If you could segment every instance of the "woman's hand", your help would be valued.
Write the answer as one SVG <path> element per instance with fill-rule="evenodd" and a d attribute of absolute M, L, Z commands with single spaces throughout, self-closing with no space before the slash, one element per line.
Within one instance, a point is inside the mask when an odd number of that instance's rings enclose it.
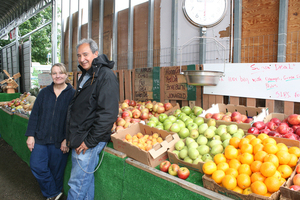
<path fill-rule="evenodd" d="M 60 148 L 63 153 L 68 153 L 69 152 L 69 148 L 66 144 L 66 139 L 64 139 L 61 144 L 61 148 Z"/>
<path fill-rule="evenodd" d="M 33 136 L 29 136 L 26 142 L 27 144 L 28 149 L 32 152 L 32 151 L 34 148 L 35 140 Z"/>

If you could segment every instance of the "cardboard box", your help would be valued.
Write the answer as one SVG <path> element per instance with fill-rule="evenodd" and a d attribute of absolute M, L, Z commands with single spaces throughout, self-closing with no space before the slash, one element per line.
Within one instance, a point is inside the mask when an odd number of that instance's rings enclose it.
<path fill-rule="evenodd" d="M 173 108 L 165 112 L 168 116 L 173 115 L 176 110 L 181 108 L 180 107 L 180 106 L 177 102 L 175 106 L 173 106 Z"/>
<path fill-rule="evenodd" d="M 296 173 L 296 169 L 294 169 L 294 170 L 290 177 L 283 186 L 280 187 L 281 196 L 288 199 L 296 199 L 294 200 L 298 199 L 299 200 L 300 198 L 300 191 L 298 191 L 290 190 L 289 187 L 293 185 L 293 178 Z M 297 165 L 299 165 L 300 164 L 300 160 L 299 158 Z"/>
<path fill-rule="evenodd" d="M 263 200 L 275 200 L 279 199 L 280 194 L 280 190 L 279 190 L 271 195 L 271 197 L 267 197 L 260 195 L 259 195 L 252 193 L 248 195 L 241 194 L 233 191 L 232 190 L 228 190 L 225 188 L 219 185 L 212 179 L 211 180 L 211 176 L 205 175 L 201 177 L 203 178 L 202 179 L 204 188 L 208 189 L 213 191 L 224 195 L 230 198 L 238 200 L 258 200 L 256 199 Z"/>
<path fill-rule="evenodd" d="M 289 115 L 286 115 L 282 113 L 271 113 L 265 117 L 263 121 L 265 123 L 269 122 L 272 118 L 277 118 L 282 121 L 282 120 L 286 119 Z"/>
<path fill-rule="evenodd" d="M 139 123 L 136 123 L 126 129 L 118 131 L 110 136 L 112 141 L 114 149 L 115 149 L 124 153 L 128 156 L 148 166 L 155 167 L 168 158 L 167 150 L 175 145 L 176 142 L 180 140 L 179 136 L 175 133 L 162 130 Z M 154 133 L 158 133 L 164 140 L 162 143 L 154 145 L 152 149 L 147 152 L 128 142 L 123 141 L 127 133 L 133 136 L 139 132 L 150 135 Z"/>
<path fill-rule="evenodd" d="M 242 114 L 244 114 L 249 117 L 252 117 L 253 119 L 252 123 L 243 123 L 245 124 L 250 128 L 253 122 L 259 121 L 263 121 L 265 117 L 269 114 L 269 112 L 268 108 L 264 107 L 247 107 L 242 105 L 238 105 L 226 104 L 228 105 L 222 104 L 212 104 L 212 107 L 206 110 L 204 110 L 200 116 L 204 118 L 207 113 L 223 113 L 232 112 L 230 113 L 237 111 L 241 113 Z M 234 122 L 229 122 L 232 123 L 236 123 Z M 221 120 L 221 121 L 225 122 L 222 120 Z"/>

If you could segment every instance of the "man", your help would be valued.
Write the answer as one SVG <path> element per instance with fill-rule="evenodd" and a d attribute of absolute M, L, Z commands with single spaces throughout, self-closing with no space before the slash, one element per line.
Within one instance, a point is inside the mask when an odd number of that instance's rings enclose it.
<path fill-rule="evenodd" d="M 68 145 L 72 150 L 72 167 L 70 179 L 68 183 L 70 187 L 68 194 L 68 200 L 90 199 L 94 199 L 94 172 L 99 160 L 99 154 L 110 140 L 111 131 L 113 124 L 117 119 L 119 98 L 119 85 L 116 77 L 112 70 L 114 62 L 108 60 L 107 56 L 103 54 L 98 57 L 98 47 L 95 41 L 88 39 L 82 39 L 77 46 L 77 56 L 80 70 L 82 71 L 82 75 L 79 80 L 75 94 L 69 106 L 67 121 L 67 139 Z"/>

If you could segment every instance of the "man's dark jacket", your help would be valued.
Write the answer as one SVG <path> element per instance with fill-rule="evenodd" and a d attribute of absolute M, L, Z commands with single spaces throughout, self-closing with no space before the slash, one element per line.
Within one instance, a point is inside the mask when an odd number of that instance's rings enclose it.
<path fill-rule="evenodd" d="M 89 148 L 95 147 L 100 142 L 106 142 L 110 141 L 111 130 L 114 122 L 116 121 L 119 109 L 119 86 L 117 78 L 112 69 L 114 65 L 114 61 L 109 61 L 106 55 L 102 54 L 93 60 L 91 68 L 87 71 L 83 69 L 80 65 L 78 66 L 82 72 L 82 75 L 79 80 L 77 85 L 77 89 L 68 109 L 67 124 L 67 128 L 66 133 L 67 143 L 70 148 L 76 148 L 84 141 L 85 145 Z M 91 77 L 87 80 L 80 90 L 79 86 L 85 73 L 89 73 Z"/>

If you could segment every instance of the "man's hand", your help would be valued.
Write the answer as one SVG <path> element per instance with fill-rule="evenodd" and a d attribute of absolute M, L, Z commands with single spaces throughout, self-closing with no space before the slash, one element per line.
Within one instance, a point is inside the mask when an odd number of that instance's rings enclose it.
<path fill-rule="evenodd" d="M 61 144 L 61 147 L 60 148 L 63 153 L 65 153 L 69 152 L 69 147 L 67 147 L 66 143 L 66 139 L 64 139 Z"/>
<path fill-rule="evenodd" d="M 88 148 L 83 141 L 82 144 L 77 148 L 75 150 L 78 155 L 83 151 L 83 154 L 85 154 L 85 153 Z"/>
<path fill-rule="evenodd" d="M 27 144 L 28 149 L 32 152 L 32 151 L 34 148 L 35 140 L 33 136 L 29 136 L 26 142 Z"/>

